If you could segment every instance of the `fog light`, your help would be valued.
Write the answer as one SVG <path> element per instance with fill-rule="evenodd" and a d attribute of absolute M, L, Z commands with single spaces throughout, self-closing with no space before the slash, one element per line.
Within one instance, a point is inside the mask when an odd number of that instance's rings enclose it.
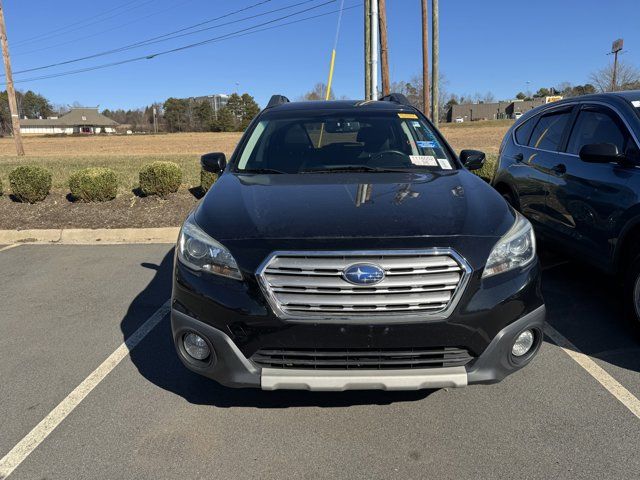
<path fill-rule="evenodd" d="M 530 330 L 526 330 L 520 334 L 515 341 L 512 348 L 512 354 L 517 357 L 521 357 L 531 350 L 534 343 L 534 333 Z"/>
<path fill-rule="evenodd" d="M 194 333 L 187 333 L 183 338 L 183 342 L 184 348 L 188 355 L 197 360 L 203 361 L 209 357 L 210 353 L 210 349 L 208 345 L 204 339 L 200 336 Z"/>

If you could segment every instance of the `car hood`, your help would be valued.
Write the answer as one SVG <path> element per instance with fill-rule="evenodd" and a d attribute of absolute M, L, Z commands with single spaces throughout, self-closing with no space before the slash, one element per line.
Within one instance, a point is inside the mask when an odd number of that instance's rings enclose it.
<path fill-rule="evenodd" d="M 456 170 L 451 172 L 423 173 L 360 173 L 247 175 L 225 173 L 207 194 L 195 212 L 195 219 L 199 226 L 212 237 L 219 240 L 276 239 L 304 239 L 391 238 L 441 236 L 467 236 L 500 237 L 513 225 L 514 215 L 500 195 L 481 179 L 465 170 Z"/>

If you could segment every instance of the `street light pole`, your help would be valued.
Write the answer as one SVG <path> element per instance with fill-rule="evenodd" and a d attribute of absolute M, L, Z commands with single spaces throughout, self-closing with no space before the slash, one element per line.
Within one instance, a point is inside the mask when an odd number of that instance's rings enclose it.
<path fill-rule="evenodd" d="M 426 116 L 430 115 L 429 94 L 429 71 L 428 34 L 428 15 L 427 4 L 428 0 L 422 0 L 422 54 L 423 70 L 422 74 L 423 80 L 423 111 Z"/>
<path fill-rule="evenodd" d="M 435 126 L 437 127 L 439 120 L 439 71 L 439 17 L 438 0 L 432 0 L 432 83 L 431 105 L 432 109 L 431 115 L 431 119 Z"/>
<path fill-rule="evenodd" d="M 371 100 L 377 100 L 378 96 L 378 68 L 379 46 L 379 28 L 378 5 L 377 0 L 371 0 L 371 76 Z"/>

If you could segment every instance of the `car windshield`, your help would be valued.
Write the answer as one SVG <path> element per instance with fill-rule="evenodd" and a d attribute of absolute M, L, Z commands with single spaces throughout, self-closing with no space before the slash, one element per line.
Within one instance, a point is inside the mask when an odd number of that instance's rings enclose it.
<path fill-rule="evenodd" d="M 398 170 L 405 171 L 442 171 L 457 169 L 456 164 L 431 127 L 415 113 L 387 113 L 348 115 L 328 115 L 267 118 L 257 123 L 251 132 L 237 161 L 236 171 L 247 173 L 325 173 L 341 171 L 362 171 L 381 172 Z"/>

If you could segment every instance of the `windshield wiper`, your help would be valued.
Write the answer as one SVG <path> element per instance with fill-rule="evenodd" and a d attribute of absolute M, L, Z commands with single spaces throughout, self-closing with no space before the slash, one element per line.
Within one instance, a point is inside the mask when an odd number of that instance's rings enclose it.
<path fill-rule="evenodd" d="M 264 168 L 256 168 L 254 169 L 250 169 L 238 170 L 238 173 L 243 174 L 249 173 L 250 174 L 285 174 L 286 172 L 274 169 Z"/>
<path fill-rule="evenodd" d="M 326 173 L 349 172 L 409 172 L 413 171 L 409 169 L 395 168 L 375 167 L 364 165 L 341 165 L 343 166 L 328 167 L 309 169 L 302 170 L 298 173 Z"/>

